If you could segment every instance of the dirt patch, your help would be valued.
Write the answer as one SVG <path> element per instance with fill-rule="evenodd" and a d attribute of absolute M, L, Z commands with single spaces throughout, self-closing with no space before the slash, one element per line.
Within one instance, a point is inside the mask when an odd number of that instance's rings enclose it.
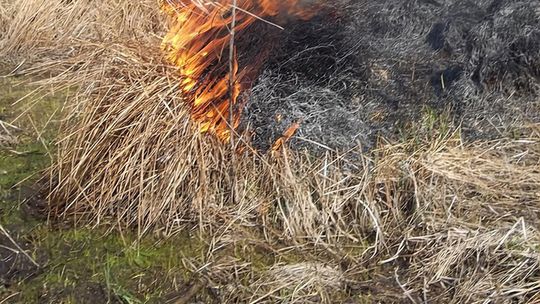
<path fill-rule="evenodd" d="M 41 304 L 58 303 L 68 301 L 79 304 L 109 303 L 114 304 L 123 302 L 115 296 L 110 294 L 102 284 L 91 282 L 82 282 L 82 283 L 73 287 L 65 288 L 60 288 L 49 290 L 40 296 L 37 302 Z"/>
<path fill-rule="evenodd" d="M 33 277 L 40 273 L 42 269 L 33 258 L 23 253 L 22 251 L 32 254 L 32 243 L 24 240 L 17 236 L 11 236 L 12 233 L 17 234 L 17 231 L 12 227 L 11 231 L 6 231 L 10 234 L 10 238 L 5 233 L 0 233 L 0 284 L 7 288 L 14 284 Z M 42 262 L 46 261 L 46 257 L 42 251 L 37 254 L 40 256 L 39 261 Z"/>

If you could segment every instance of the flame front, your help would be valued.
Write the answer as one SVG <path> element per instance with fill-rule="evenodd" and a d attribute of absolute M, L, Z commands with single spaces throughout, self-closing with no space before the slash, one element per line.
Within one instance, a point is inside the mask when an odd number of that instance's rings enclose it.
<path fill-rule="evenodd" d="M 192 118 L 200 124 L 200 131 L 214 133 L 220 140 L 229 141 L 231 128 L 235 129 L 239 126 L 242 107 L 238 100 L 242 91 L 250 87 L 250 83 L 243 80 L 247 73 L 258 70 L 260 63 L 252 63 L 248 66 L 240 67 L 235 53 L 233 62 L 229 62 L 229 44 L 231 39 L 232 7 L 230 0 L 208 1 L 178 0 L 165 0 L 161 8 L 171 17 L 172 24 L 170 30 L 163 40 L 162 47 L 166 54 L 167 60 L 179 68 L 180 80 L 180 87 L 191 108 Z M 240 33 L 246 30 L 254 23 L 269 17 L 275 17 L 283 12 L 291 16 L 302 18 L 309 18 L 311 13 L 302 9 L 298 0 L 237 0 L 236 21 L 235 32 Z M 229 125 L 229 109 L 232 105 L 234 110 L 232 114 L 232 126 Z"/>

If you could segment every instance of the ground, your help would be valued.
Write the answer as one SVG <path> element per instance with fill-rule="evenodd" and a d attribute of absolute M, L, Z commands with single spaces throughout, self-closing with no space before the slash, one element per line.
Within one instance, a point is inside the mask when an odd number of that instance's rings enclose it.
<path fill-rule="evenodd" d="M 178 69 L 163 60 L 162 38 L 170 25 L 153 0 L 130 1 L 0 0 L 0 62 L 8 67 L 0 70 L 0 88 L 0 303 L 470 303 L 540 303 L 540 179 L 539 70 L 537 1 L 483 0 L 472 6 L 461 1 L 342 1 L 348 31 L 340 36 L 342 25 L 334 28 L 316 20 L 299 30 L 276 47 L 306 55 L 293 64 L 286 52 L 269 61 L 251 91 L 244 117 L 253 124 L 259 152 L 223 144 L 210 133 L 202 133 L 193 120 L 185 92 L 178 90 Z M 302 124 L 295 136 L 277 151 L 262 152 L 298 118 Z M 339 59 L 319 60 L 339 49 Z M 320 147 L 310 152 L 299 141 Z M 331 12 L 326 20 L 333 22 L 341 15 Z M 307 50 L 300 38 L 314 44 Z"/>

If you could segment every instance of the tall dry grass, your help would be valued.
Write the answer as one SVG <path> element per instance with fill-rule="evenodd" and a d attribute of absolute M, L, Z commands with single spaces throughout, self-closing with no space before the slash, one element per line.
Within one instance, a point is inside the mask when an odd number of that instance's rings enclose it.
<path fill-rule="evenodd" d="M 0 11 L 0 25 L 4 29 L 0 35 L 0 53 L 2 60 L 14 63 L 24 60 L 31 60 L 33 65 L 41 59 L 46 63 L 53 64 L 54 59 L 70 58 L 78 54 L 82 46 L 92 42 L 114 44 L 119 39 L 126 41 L 147 40 L 154 37 L 147 35 L 156 31 L 155 25 L 162 29 L 158 20 L 160 16 L 155 1 L 137 1 L 137 3 L 119 0 L 97 2 L 90 0 L 78 1 L 52 0 L 2 0 Z"/>
<path fill-rule="evenodd" d="M 478 303 L 537 302 L 540 289 L 540 255 L 538 225 L 540 206 L 540 125 L 525 126 L 519 138 L 485 142 L 463 143 L 457 129 L 418 122 L 418 136 L 397 142 L 382 141 L 371 154 L 361 154 L 360 149 L 343 153 L 328 151 L 325 156 L 315 157 L 306 152 L 283 149 L 276 153 L 263 155 L 247 151 L 231 160 L 230 149 L 208 135 L 200 134 L 190 120 L 179 89 L 175 70 L 164 63 L 159 46 L 166 25 L 155 1 L 52 1 L 24 0 L 5 7 L 1 25 L 7 29 L 0 43 L 0 58 L 8 64 L 23 63 L 17 72 L 48 77 L 39 81 L 45 88 L 64 89 L 69 86 L 75 92 L 67 107 L 58 142 L 57 158 L 50 170 L 50 206 L 52 214 L 77 219 L 81 223 L 134 227 L 142 234 L 157 230 L 169 235 L 188 228 L 197 228 L 209 239 L 210 248 L 205 265 L 192 264 L 193 269 L 224 290 L 220 295 L 221 302 L 335 302 L 337 296 L 371 294 L 375 301 L 397 302 Z M 241 264 L 233 258 L 219 257 L 222 250 L 240 239 L 249 240 L 274 255 L 290 250 L 301 252 L 305 260 L 301 262 L 279 262 L 267 269 Z"/>

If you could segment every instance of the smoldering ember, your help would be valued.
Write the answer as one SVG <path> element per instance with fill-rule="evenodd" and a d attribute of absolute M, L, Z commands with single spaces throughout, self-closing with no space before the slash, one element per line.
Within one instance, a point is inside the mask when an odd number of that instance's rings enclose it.
<path fill-rule="evenodd" d="M 0 0 L 0 263 L 0 303 L 540 303 L 540 9 L 540 0 L 33 0 Z"/>

